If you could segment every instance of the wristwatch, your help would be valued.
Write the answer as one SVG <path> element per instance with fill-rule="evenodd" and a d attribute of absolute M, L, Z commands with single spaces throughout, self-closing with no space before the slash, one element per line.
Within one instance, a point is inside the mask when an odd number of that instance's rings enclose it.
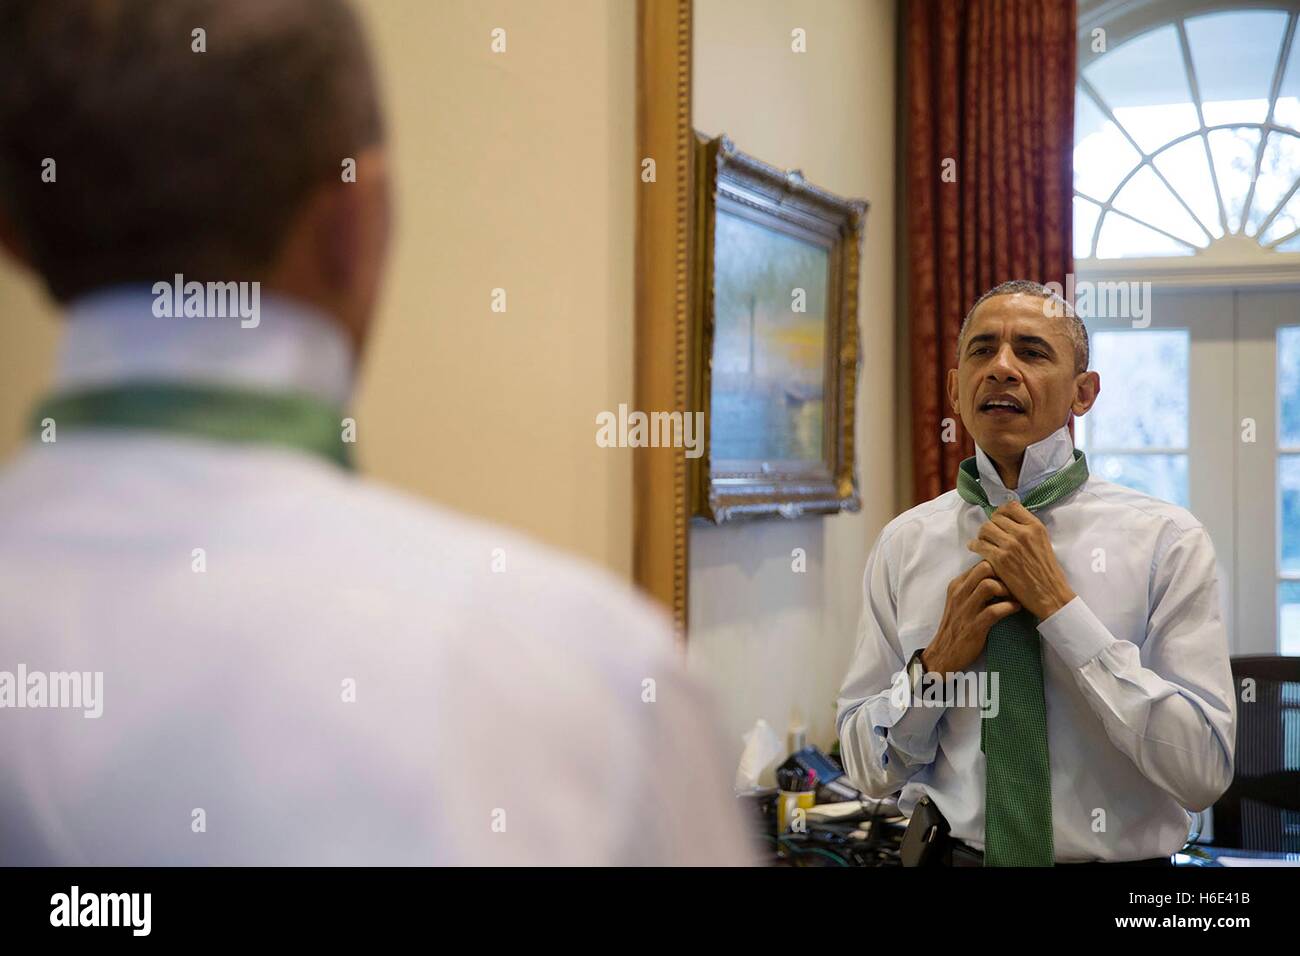
<path fill-rule="evenodd" d="M 923 647 L 914 652 L 908 662 L 906 670 L 911 691 L 914 698 L 920 695 L 920 686 L 925 670 L 922 661 Z"/>

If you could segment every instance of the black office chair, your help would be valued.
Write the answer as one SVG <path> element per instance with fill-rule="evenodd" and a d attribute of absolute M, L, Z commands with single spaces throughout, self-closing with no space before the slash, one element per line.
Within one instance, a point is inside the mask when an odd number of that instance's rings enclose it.
<path fill-rule="evenodd" d="M 1214 846 L 1277 852 L 1300 852 L 1300 657 L 1244 656 L 1231 659 L 1237 698 L 1237 724 L 1234 780 L 1227 791 L 1212 808 Z M 1246 678 L 1255 681 L 1254 702 L 1242 702 L 1243 682 Z"/>

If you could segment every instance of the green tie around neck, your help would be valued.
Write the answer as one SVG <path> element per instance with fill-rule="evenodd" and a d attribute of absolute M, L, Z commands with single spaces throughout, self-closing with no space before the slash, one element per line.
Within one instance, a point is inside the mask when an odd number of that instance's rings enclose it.
<path fill-rule="evenodd" d="M 986 672 L 998 674 L 999 706 L 996 718 L 981 719 L 981 748 L 986 757 L 985 866 L 1054 866 L 1051 785 L 1041 644 L 1035 616 L 1023 609 L 998 621 L 989 631 L 986 646 Z M 1088 470 L 1084 452 L 1075 448 L 1073 461 L 1041 482 L 1021 502 L 1031 513 L 1046 507 L 1072 493 L 1087 480 Z M 960 463 L 956 489 L 963 500 L 981 507 L 987 517 L 995 511 L 980 483 L 976 457 Z"/>
<path fill-rule="evenodd" d="M 33 430 L 39 433 L 46 418 L 53 421 L 57 430 L 88 427 L 142 429 L 180 433 L 213 440 L 285 446 L 321 456 L 344 468 L 353 469 L 351 443 L 343 441 L 341 412 L 327 403 L 307 395 L 267 392 L 225 386 L 162 382 L 140 382 L 57 395 L 43 402 L 34 413 Z"/>

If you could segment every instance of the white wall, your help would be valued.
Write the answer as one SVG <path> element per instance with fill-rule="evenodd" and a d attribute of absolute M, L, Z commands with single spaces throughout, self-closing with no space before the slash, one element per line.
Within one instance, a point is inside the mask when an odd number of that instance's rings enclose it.
<path fill-rule="evenodd" d="M 719 528 L 691 528 L 688 655 L 693 670 L 720 688 L 728 732 L 739 756 L 741 735 L 760 716 L 783 734 L 792 713 L 801 713 L 811 742 L 828 749 L 834 740 L 834 701 L 855 642 L 864 561 L 877 533 L 895 513 L 896 484 L 894 191 L 895 187 L 895 6 L 892 0 L 697 0 L 695 7 L 694 125 L 706 135 L 728 134 L 741 150 L 783 168 L 800 168 L 810 181 L 841 195 L 870 200 L 862 265 L 860 311 L 862 365 L 857 404 L 857 468 L 864 501 L 860 514 L 796 520 L 771 519 Z M 791 552 L 797 547 L 807 551 L 807 572 L 793 573 Z M 791 52 L 791 30 L 806 30 L 807 53 Z"/>

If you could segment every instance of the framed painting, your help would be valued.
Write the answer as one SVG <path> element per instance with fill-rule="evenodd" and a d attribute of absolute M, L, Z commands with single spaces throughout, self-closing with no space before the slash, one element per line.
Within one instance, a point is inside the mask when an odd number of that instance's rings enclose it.
<path fill-rule="evenodd" d="M 854 416 L 859 340 L 857 312 L 859 264 L 867 202 L 840 198 L 805 181 L 800 171 L 785 172 L 738 151 L 726 135 L 710 140 L 697 134 L 691 405 L 704 412 L 704 453 L 692 462 L 691 502 L 694 518 L 719 523 L 742 517 L 776 516 L 793 517 L 858 510 L 860 501 L 854 466 Z"/>

